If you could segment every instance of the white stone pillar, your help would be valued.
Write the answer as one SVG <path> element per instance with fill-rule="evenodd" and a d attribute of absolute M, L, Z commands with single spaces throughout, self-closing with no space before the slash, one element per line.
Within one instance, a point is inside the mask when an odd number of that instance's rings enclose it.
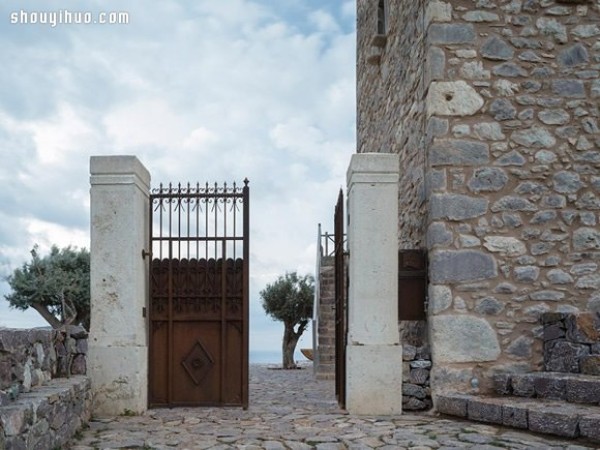
<path fill-rule="evenodd" d="M 346 369 L 346 409 L 353 414 L 384 415 L 402 413 L 402 347 L 399 341 L 398 316 L 398 197 L 399 157 L 394 154 L 363 153 L 353 155 L 348 172 L 348 237 L 349 259 L 348 322 L 348 335 Z"/>
<path fill-rule="evenodd" d="M 90 161 L 91 185 L 91 326 L 89 344 L 88 372 L 92 381 L 93 397 L 93 415 L 98 416 L 114 416 L 129 411 L 140 414 L 147 409 L 148 374 L 148 353 L 147 320 L 143 317 L 148 297 L 148 262 L 142 258 L 142 250 L 148 248 L 149 234 L 149 202 L 150 174 L 135 156 L 93 156 Z"/>

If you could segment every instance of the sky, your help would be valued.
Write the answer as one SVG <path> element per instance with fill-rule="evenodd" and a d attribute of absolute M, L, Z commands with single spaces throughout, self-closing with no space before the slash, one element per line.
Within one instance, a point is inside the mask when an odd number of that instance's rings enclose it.
<path fill-rule="evenodd" d="M 279 351 L 283 326 L 264 316 L 258 292 L 287 271 L 315 273 L 318 222 L 326 232 L 333 230 L 333 211 L 339 188 L 345 185 L 345 173 L 355 146 L 355 0 L 163 0 L 159 2 L 101 0 L 3 0 L 0 4 L 0 286 L 0 326 L 23 328 L 47 325 L 35 311 L 12 311 L 3 296 L 11 291 L 4 278 L 28 260 L 34 243 L 46 252 L 51 245 L 89 247 L 89 158 L 93 155 L 136 155 L 151 173 L 153 188 L 162 182 L 240 182 L 246 177 L 251 181 L 250 351 Z M 64 23 L 79 20 L 111 20 L 111 12 L 126 12 L 129 24 Z M 57 24 L 22 23 L 45 20 L 40 12 L 56 13 Z M 311 347 L 310 329 L 298 347 Z"/>

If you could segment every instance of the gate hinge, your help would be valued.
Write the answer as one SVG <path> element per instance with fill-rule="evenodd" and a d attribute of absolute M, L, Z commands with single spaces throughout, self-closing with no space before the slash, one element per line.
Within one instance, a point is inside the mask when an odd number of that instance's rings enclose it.
<path fill-rule="evenodd" d="M 143 259 L 147 258 L 146 257 L 146 256 L 150 256 L 150 257 L 152 256 L 152 252 L 149 252 L 144 249 L 142 249 L 141 254 Z"/>
<path fill-rule="evenodd" d="M 142 314 L 143 318 L 146 318 L 147 314 L 147 312 L 146 307 L 143 307 L 142 310 Z"/>

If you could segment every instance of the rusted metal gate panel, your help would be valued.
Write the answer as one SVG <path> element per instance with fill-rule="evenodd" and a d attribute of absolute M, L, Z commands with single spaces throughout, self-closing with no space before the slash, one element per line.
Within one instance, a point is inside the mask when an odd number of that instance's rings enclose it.
<path fill-rule="evenodd" d="M 346 297 L 347 287 L 347 282 L 345 266 L 344 231 L 344 198 L 342 190 L 340 190 L 337 203 L 335 208 L 334 225 L 335 267 L 335 331 L 336 335 L 335 344 L 335 363 L 336 397 L 341 408 L 345 408 L 346 388 L 346 352 L 347 330 L 347 301 Z"/>
<path fill-rule="evenodd" d="M 152 259 L 150 265 L 150 348 L 149 403 L 151 407 L 178 406 L 248 406 L 248 308 L 249 286 L 249 189 L 246 179 L 243 186 L 193 185 L 160 187 L 152 192 L 150 200 L 151 215 L 150 244 Z"/>
<path fill-rule="evenodd" d="M 398 288 L 398 306 L 399 320 L 425 320 L 426 317 L 425 304 L 427 284 L 427 262 L 425 250 L 399 250 L 399 257 Z"/>

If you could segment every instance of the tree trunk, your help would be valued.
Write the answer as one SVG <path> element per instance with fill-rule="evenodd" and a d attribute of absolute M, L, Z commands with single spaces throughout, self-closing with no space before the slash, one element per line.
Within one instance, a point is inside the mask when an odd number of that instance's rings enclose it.
<path fill-rule="evenodd" d="M 285 328 L 282 348 L 283 360 L 283 369 L 296 369 L 297 367 L 294 360 L 294 353 L 296 346 L 301 334 L 294 332 L 293 325 L 285 324 Z"/>
<path fill-rule="evenodd" d="M 52 327 L 52 328 L 57 329 L 61 327 L 64 324 L 56 318 L 45 306 L 39 303 L 32 303 L 30 306 L 36 310 Z"/>

